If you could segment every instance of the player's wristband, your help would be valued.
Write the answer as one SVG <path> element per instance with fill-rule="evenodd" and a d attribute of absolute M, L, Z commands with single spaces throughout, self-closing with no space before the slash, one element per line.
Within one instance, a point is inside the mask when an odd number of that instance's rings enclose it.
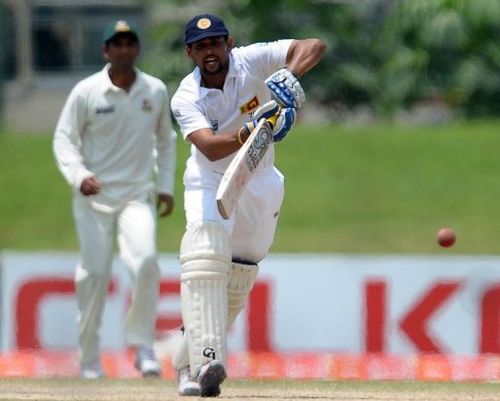
<path fill-rule="evenodd" d="M 242 132 L 248 130 L 245 124 L 244 126 L 239 129 L 237 133 L 237 139 L 240 145 L 243 145 L 245 141 L 243 140 L 242 139 Z"/>

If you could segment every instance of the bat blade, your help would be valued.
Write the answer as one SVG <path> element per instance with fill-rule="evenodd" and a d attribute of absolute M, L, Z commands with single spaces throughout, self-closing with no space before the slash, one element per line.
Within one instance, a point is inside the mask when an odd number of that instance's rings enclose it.
<path fill-rule="evenodd" d="M 229 219 L 233 213 L 239 200 L 247 185 L 268 149 L 272 141 L 272 130 L 269 124 L 265 119 L 261 119 L 248 138 L 231 162 L 223 176 L 218 188 L 216 199 L 218 208 L 221 215 L 224 219 Z"/>

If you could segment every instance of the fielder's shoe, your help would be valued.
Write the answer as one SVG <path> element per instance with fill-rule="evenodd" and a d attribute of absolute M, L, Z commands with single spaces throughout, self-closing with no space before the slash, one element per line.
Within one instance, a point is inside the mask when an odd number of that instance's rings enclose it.
<path fill-rule="evenodd" d="M 177 376 L 178 384 L 178 394 L 181 396 L 200 396 L 200 385 L 195 381 L 191 379 L 189 366 L 178 371 L 178 378 Z"/>
<path fill-rule="evenodd" d="M 215 360 L 203 365 L 200 370 L 198 377 L 198 381 L 200 388 L 200 393 L 201 397 L 217 397 L 220 393 L 220 384 L 224 381 L 227 376 L 224 366 L 221 361 L 216 360 Z"/>
<path fill-rule="evenodd" d="M 95 379 L 104 378 L 105 374 L 100 363 L 100 361 L 96 361 L 88 364 L 81 364 L 80 371 L 80 376 L 85 379 Z"/>
<path fill-rule="evenodd" d="M 161 368 L 160 364 L 157 359 L 153 349 L 149 347 L 142 346 L 137 348 L 137 352 L 136 357 L 135 366 L 141 373 L 143 377 L 159 377 L 161 373 Z"/>

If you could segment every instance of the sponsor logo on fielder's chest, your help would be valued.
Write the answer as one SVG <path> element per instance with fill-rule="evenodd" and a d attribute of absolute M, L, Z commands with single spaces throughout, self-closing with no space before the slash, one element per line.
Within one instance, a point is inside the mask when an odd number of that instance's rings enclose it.
<path fill-rule="evenodd" d="M 95 112 L 98 116 L 100 114 L 104 114 L 113 113 L 115 110 L 115 106 L 113 105 L 108 105 L 110 106 L 96 107 Z"/>
<path fill-rule="evenodd" d="M 258 99 L 255 95 L 252 99 L 240 107 L 240 110 L 241 114 L 247 114 L 251 112 L 256 109 L 259 105 L 260 104 Z"/>

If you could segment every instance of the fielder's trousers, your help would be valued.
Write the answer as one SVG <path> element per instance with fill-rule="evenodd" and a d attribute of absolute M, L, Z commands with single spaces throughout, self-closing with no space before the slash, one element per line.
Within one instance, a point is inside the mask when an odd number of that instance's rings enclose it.
<path fill-rule="evenodd" d="M 79 347 L 82 366 L 99 361 L 99 329 L 110 277 L 115 238 L 117 238 L 121 257 L 129 271 L 133 288 L 132 303 L 126 318 L 125 329 L 125 342 L 131 346 L 152 346 L 154 339 L 154 326 L 157 307 L 159 287 L 159 271 L 156 255 L 156 213 L 152 201 L 148 198 L 131 201 L 106 209 L 96 209 L 88 199 L 76 196 L 73 202 L 73 209 L 80 246 L 80 261 L 76 269 L 75 281 L 79 311 L 78 319 L 79 329 Z"/>

